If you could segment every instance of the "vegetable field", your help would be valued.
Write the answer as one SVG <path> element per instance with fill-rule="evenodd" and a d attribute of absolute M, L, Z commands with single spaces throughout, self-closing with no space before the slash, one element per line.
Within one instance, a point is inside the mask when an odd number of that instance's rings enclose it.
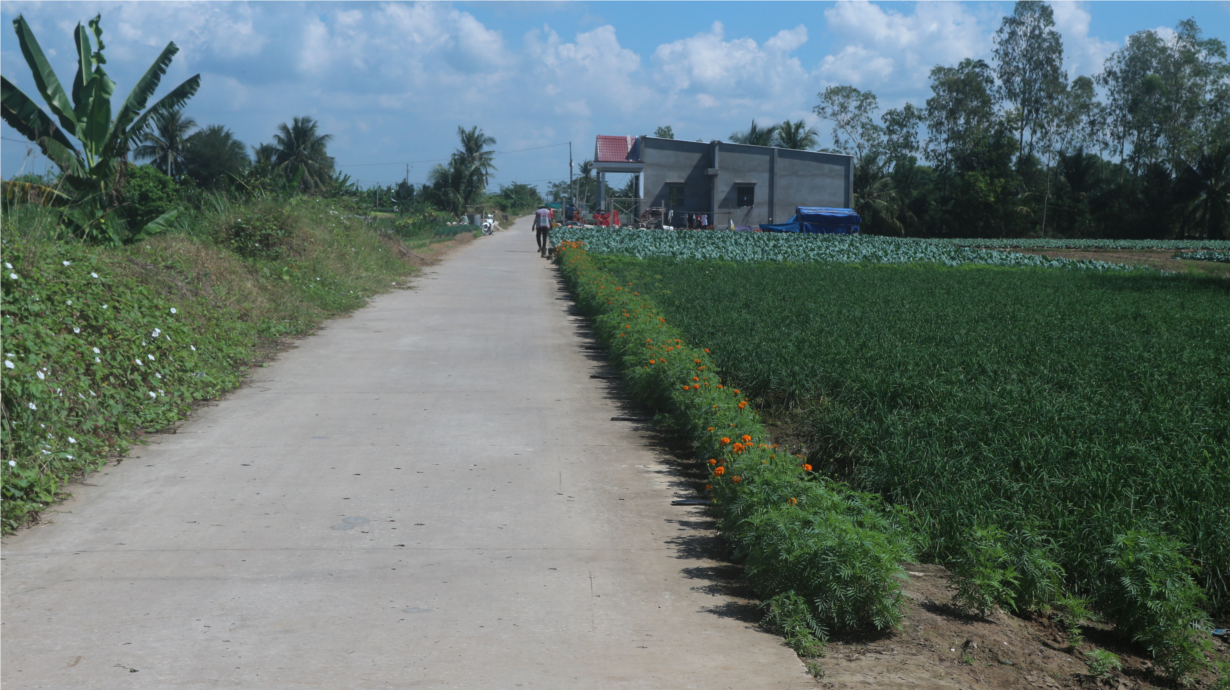
<path fill-rule="evenodd" d="M 1147 271 L 1018 269 L 980 265 L 946 266 L 946 259 L 851 263 L 848 253 L 829 261 L 818 258 L 840 242 L 816 242 L 806 261 L 754 261 L 782 244 L 731 234 L 674 233 L 679 240 L 610 232 L 589 248 L 592 262 L 612 283 L 641 294 L 647 308 L 707 354 L 724 384 L 739 388 L 755 407 L 795 421 L 793 431 L 815 469 L 905 510 L 921 557 L 949 565 L 972 608 L 998 606 L 1023 611 L 1082 599 L 1121 630 L 1150 649 L 1167 671 L 1179 677 L 1201 664 L 1201 640 L 1190 631 L 1230 612 L 1230 287 L 1224 280 Z"/>

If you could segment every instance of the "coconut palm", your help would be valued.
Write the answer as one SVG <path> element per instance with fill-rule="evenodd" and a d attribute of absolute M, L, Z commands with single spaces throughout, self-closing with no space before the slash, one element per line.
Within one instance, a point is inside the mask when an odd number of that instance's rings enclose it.
<path fill-rule="evenodd" d="M 182 110 L 176 109 L 153 114 L 152 120 L 153 126 L 142 138 L 142 143 L 134 149 L 134 155 L 137 159 L 150 160 L 157 169 L 173 179 L 177 179 L 183 170 L 183 162 L 187 149 L 191 131 L 197 127 L 195 120 L 184 115 Z"/>
<path fill-rule="evenodd" d="M 778 129 L 777 125 L 764 128 L 759 127 L 754 119 L 746 132 L 735 132 L 730 135 L 730 139 L 733 143 L 763 146 L 772 146 Z"/>
<path fill-rule="evenodd" d="M 893 180 L 886 172 L 883 160 L 878 152 L 870 152 L 863 155 L 857 162 L 853 176 L 854 200 L 854 208 L 862 218 L 864 227 L 873 231 L 882 228 L 898 235 L 904 235 L 904 225 L 901 218 L 905 206 L 903 197 L 895 187 Z"/>
<path fill-rule="evenodd" d="M 1224 239 L 1230 230 L 1230 143 L 1222 142 L 1210 151 L 1204 152 L 1194 166 L 1187 165 L 1179 178 L 1179 196 L 1188 202 L 1196 220 L 1203 228 L 1207 239 Z"/>
<path fill-rule="evenodd" d="M 289 178 L 300 175 L 302 187 L 306 189 L 322 189 L 331 185 L 334 163 L 334 159 L 327 155 L 326 147 L 328 142 L 332 140 L 332 134 L 318 134 L 318 124 L 313 118 L 305 117 L 294 117 L 290 126 L 285 123 L 279 124 L 274 139 L 277 150 L 274 161 L 275 168 L 279 170 Z"/>
<path fill-rule="evenodd" d="M 817 132 L 812 128 L 808 127 L 802 119 L 794 122 L 787 120 L 777 126 L 776 139 L 776 145 L 782 148 L 798 150 L 811 150 L 818 144 Z"/>
<path fill-rule="evenodd" d="M 454 154 L 461 156 L 464 166 L 472 167 L 479 175 L 480 189 L 486 189 L 491 172 L 497 170 L 493 163 L 494 152 L 485 149 L 489 145 L 494 145 L 498 142 L 474 126 L 468 131 L 461 127 L 457 128 L 462 148 Z"/>
<path fill-rule="evenodd" d="M 208 189 L 220 189 L 225 187 L 228 176 L 237 176 L 251 163 L 245 145 L 237 139 L 229 129 L 221 125 L 210 125 L 188 138 L 186 151 L 183 161 L 183 169 L 186 174 L 194 179 L 200 187 Z"/>

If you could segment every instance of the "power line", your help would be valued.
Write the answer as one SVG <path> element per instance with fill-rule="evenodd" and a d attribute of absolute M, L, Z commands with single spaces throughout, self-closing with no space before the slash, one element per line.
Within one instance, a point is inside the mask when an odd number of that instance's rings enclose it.
<path fill-rule="evenodd" d="M 370 167 L 402 165 L 418 163 L 434 162 L 438 162 L 450 160 L 450 158 L 442 158 L 438 159 L 429 159 L 421 160 L 371 164 L 345 164 L 339 163 L 335 165 L 352 168 L 355 167 Z M 568 145 L 568 142 L 554 144 L 517 150 L 499 151 L 492 151 L 489 153 L 498 154 L 507 154 L 538 150 Z"/>

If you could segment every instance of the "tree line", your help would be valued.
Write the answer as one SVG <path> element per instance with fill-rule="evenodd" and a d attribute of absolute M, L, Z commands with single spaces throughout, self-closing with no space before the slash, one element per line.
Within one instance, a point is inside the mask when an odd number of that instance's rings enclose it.
<path fill-rule="evenodd" d="M 855 198 L 867 232 L 896 235 L 974 237 L 1045 235 L 1100 238 L 1230 237 L 1230 68 L 1223 40 L 1204 36 L 1194 19 L 1180 22 L 1171 37 L 1152 30 L 1137 32 L 1106 60 L 1100 75 L 1069 78 L 1063 69 L 1063 45 L 1048 4 L 1021 0 L 995 33 L 992 63 L 968 57 L 955 66 L 935 66 L 930 73 L 931 96 L 921 107 L 910 104 L 881 112 L 876 94 L 845 85 L 826 88 L 813 112 L 832 124 L 833 149 L 856 157 Z"/>

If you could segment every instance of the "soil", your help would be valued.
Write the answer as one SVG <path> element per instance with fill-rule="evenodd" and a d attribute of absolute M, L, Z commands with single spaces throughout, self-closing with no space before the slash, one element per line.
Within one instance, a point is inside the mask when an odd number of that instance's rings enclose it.
<path fill-rule="evenodd" d="M 1008 251 L 1045 256 L 1049 258 L 1061 258 L 1081 260 L 1091 260 L 1130 265 L 1144 266 L 1174 272 L 1189 272 L 1230 278 L 1230 264 L 1202 261 L 1195 261 L 1170 258 L 1176 253 L 1171 250 L 1086 249 L 1080 250 L 1046 249 L 1009 249 Z"/>
<path fill-rule="evenodd" d="M 1177 687 L 1154 673 L 1146 651 L 1121 641 L 1102 626 L 1084 627 L 1086 642 L 1076 650 L 1068 645 L 1061 625 L 1040 615 L 1024 618 L 997 612 L 985 618 L 967 615 L 952 605 L 953 590 L 947 585 L 948 571 L 939 566 L 906 564 L 910 579 L 903 588 L 907 601 L 899 631 L 872 639 L 831 640 L 818 664 L 821 670 L 820 685 L 825 688 L 906 688 L 946 690 L 956 688 L 1104 688 L 1110 690 L 1138 690 Z M 1124 669 L 1101 679 L 1090 676 L 1083 652 L 1099 648 L 1118 654 Z M 1222 661 L 1230 661 L 1230 646 L 1214 637 L 1215 655 Z M 1215 677 L 1207 672 L 1189 687 L 1198 688 L 1210 687 Z"/>

